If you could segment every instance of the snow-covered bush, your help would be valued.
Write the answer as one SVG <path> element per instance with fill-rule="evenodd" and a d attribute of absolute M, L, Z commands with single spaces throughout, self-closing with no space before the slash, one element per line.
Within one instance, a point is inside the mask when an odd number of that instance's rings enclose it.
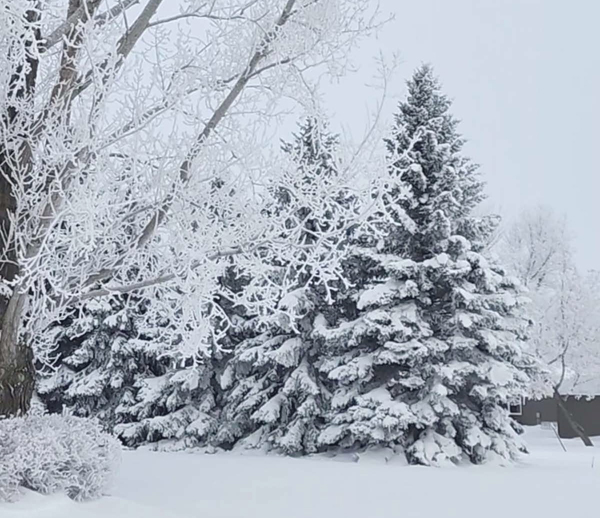
<path fill-rule="evenodd" d="M 71 498 L 78 501 L 91 499 L 102 495 L 109 486 L 120 459 L 120 445 L 114 438 L 103 432 L 96 421 L 69 416 L 32 414 L 25 417 L 0 420 L 0 500 L 15 500 L 18 496 L 20 487 L 25 487 L 45 494 L 64 492 Z"/>

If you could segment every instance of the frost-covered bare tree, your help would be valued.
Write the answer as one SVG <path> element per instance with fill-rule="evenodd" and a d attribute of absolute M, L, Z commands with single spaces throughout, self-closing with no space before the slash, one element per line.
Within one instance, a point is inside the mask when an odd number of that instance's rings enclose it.
<path fill-rule="evenodd" d="M 571 253 L 571 245 L 569 233 L 565 219 L 559 216 L 546 206 L 539 206 L 534 208 L 524 210 L 509 227 L 503 232 L 495 245 L 513 272 L 528 289 L 537 290 L 550 287 L 554 285 L 564 265 L 565 260 Z"/>
<path fill-rule="evenodd" d="M 600 299 L 598 295 L 598 283 L 595 274 L 582 275 L 572 265 L 565 261 L 556 288 L 547 294 L 548 300 L 543 307 L 545 311 L 539 324 L 538 339 L 542 351 L 547 355 L 549 364 L 556 367 L 556 387 L 563 393 L 586 395 L 594 395 L 600 386 Z"/>
<path fill-rule="evenodd" d="M 0 415 L 13 415 L 27 410 L 33 389 L 32 360 L 34 350 L 42 356 L 53 344 L 48 324 L 76 312 L 77 306 L 92 298 L 135 291 L 153 300 L 154 315 L 167 312 L 173 325 L 165 328 L 163 339 L 166 354 L 173 348 L 190 350 L 203 344 L 217 328 L 210 323 L 223 316 L 215 299 L 219 277 L 229 263 L 224 259 L 235 255 L 239 268 L 260 279 L 267 255 L 279 255 L 293 262 L 298 256 L 290 238 L 304 227 L 286 228 L 287 214 L 268 218 L 273 186 L 285 186 L 293 164 L 269 146 L 282 111 L 291 108 L 290 100 L 313 108 L 314 78 L 320 73 L 340 74 L 345 68 L 350 47 L 374 25 L 371 0 L 0 0 Z M 317 234 L 302 258 L 330 256 L 331 260 L 314 264 L 311 271 L 325 282 L 336 275 L 335 236 L 326 230 Z M 312 216 L 330 212 L 345 185 L 332 186 L 328 192 L 299 191 L 291 180 L 288 187 L 295 204 L 313 207 Z M 368 163 L 350 152 L 342 170 L 348 183 Z M 246 303 L 271 300 L 264 281 L 245 291 Z M 212 200 L 210 186 L 215 179 L 232 188 L 219 190 L 230 194 Z"/>
<path fill-rule="evenodd" d="M 555 367 L 555 387 L 571 391 L 583 390 L 583 384 L 592 381 L 594 370 L 600 374 L 600 339 L 598 320 L 600 313 L 600 300 L 598 296 L 598 276 L 592 272 L 585 274 L 577 268 L 569 230 L 565 220 L 546 207 L 538 207 L 523 212 L 503 235 L 498 245 L 498 249 L 510 269 L 528 289 L 531 302 L 530 312 L 535 322 L 535 330 L 532 339 L 540 357 L 549 365 Z"/>
<path fill-rule="evenodd" d="M 539 207 L 523 212 L 507 231 L 499 244 L 499 249 L 510 268 L 528 289 L 531 300 L 530 312 L 535 322 L 532 341 L 539 355 L 550 368 L 553 378 L 554 396 L 568 419 L 573 420 L 562 403 L 562 394 L 587 395 L 595 394 L 600 386 L 600 314 L 599 279 L 596 273 L 581 273 L 577 267 L 566 221 L 547 208 Z M 573 427 L 585 442 L 591 443 L 577 423 L 572 422 Z"/>

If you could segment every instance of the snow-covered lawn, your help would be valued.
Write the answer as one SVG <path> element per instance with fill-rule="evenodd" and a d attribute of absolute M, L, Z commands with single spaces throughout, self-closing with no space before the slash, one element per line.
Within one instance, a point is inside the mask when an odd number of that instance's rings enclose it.
<path fill-rule="evenodd" d="M 587 516 L 596 508 L 600 481 L 600 450 L 583 448 L 578 441 L 564 441 L 568 451 L 564 452 L 551 430 L 536 428 L 526 434 L 532 453 L 522 464 L 510 468 L 492 467 L 420 468 L 367 459 L 355 463 L 321 459 L 293 459 L 232 454 L 207 455 L 178 453 L 125 452 L 123 466 L 113 495 L 91 503 L 78 504 L 60 496 L 45 497 L 30 493 L 17 504 L 0 504 L 0 518 L 273 518 L 363 518 L 424 517 L 499 518 Z"/>

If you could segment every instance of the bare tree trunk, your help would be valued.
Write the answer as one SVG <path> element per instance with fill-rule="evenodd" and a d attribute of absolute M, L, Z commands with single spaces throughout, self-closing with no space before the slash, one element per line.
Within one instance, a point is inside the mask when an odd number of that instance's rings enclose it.
<path fill-rule="evenodd" d="M 33 362 L 33 353 L 30 346 L 19 340 L 19 331 L 27 295 L 15 293 L 10 299 L 1 320 L 2 330 L 0 337 L 0 417 L 21 415 L 29 410 L 35 382 L 35 372 Z"/>
<path fill-rule="evenodd" d="M 565 402 L 557 389 L 555 389 L 554 394 L 554 398 L 557 403 L 559 410 L 563 415 L 568 423 L 585 445 L 589 447 L 593 447 L 593 444 L 590 438 L 587 434 L 584 429 L 573 417 L 566 406 Z"/>
<path fill-rule="evenodd" d="M 11 297 L 0 293 L 0 417 L 17 415 L 28 410 L 33 388 L 34 377 L 31 351 L 23 344 L 18 341 L 19 329 L 25 300 L 24 296 L 15 291 Z M 11 283 L 15 278 L 18 272 L 16 252 L 12 237 L 14 229 L 11 228 L 10 214 L 16 209 L 9 180 L 9 165 L 0 150 L 0 280 L 7 284 Z"/>
<path fill-rule="evenodd" d="M 28 410 L 33 390 L 34 380 L 33 357 L 31 349 L 19 340 L 19 332 L 26 296 L 15 291 L 11 296 L 0 294 L 0 417 L 17 415 L 24 413 Z M 0 280 L 7 284 L 11 283 L 15 278 L 18 272 L 17 258 L 13 238 L 14 231 L 11 227 L 10 214 L 16 209 L 9 181 L 10 176 L 8 163 L 0 150 Z"/>
<path fill-rule="evenodd" d="M 0 416 L 12 416 L 26 412 L 29 408 L 35 380 L 32 348 L 19 341 L 19 332 L 27 296 L 15 289 L 10 296 L 5 291 L 13 284 L 19 272 L 16 235 L 17 229 L 13 228 L 13 216 L 18 209 L 14 186 L 32 170 L 32 152 L 27 134 L 33 123 L 33 101 L 38 69 L 36 53 L 32 50 L 40 39 L 39 28 L 35 28 L 29 36 L 25 34 L 17 46 L 22 46 L 22 52 L 17 51 L 14 56 L 20 56 L 21 62 L 16 62 L 8 87 L 7 97 L 8 105 L 6 112 L 0 114 L 0 281 L 4 286 L 0 298 Z M 26 20 L 33 28 L 39 20 L 39 11 L 32 9 L 26 13 Z M 35 1 L 30 4 L 35 8 Z"/>

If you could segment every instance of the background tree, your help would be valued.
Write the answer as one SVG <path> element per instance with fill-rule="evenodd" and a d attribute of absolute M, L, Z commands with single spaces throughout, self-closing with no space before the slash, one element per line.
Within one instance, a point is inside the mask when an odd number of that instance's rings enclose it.
<path fill-rule="evenodd" d="M 539 356 L 551 370 L 555 398 L 559 407 L 573 428 L 587 445 L 593 444 L 584 429 L 576 422 L 563 403 L 563 395 L 589 395 L 596 394 L 600 385 L 600 300 L 598 296 L 598 276 L 593 272 L 584 275 L 578 270 L 574 258 L 574 253 L 566 221 L 547 208 L 538 207 L 523 212 L 504 233 L 497 249 L 510 269 L 528 289 L 531 302 L 529 311 L 535 322 L 531 340 Z"/>
<path fill-rule="evenodd" d="M 532 209 L 524 210 L 515 221 L 501 232 L 501 237 L 497 242 L 496 247 L 510 271 L 517 276 L 526 287 L 535 294 L 556 285 L 557 280 L 564 269 L 566 263 L 571 262 L 572 248 L 571 239 L 565 218 L 559 216 L 547 207 L 539 206 Z"/>

